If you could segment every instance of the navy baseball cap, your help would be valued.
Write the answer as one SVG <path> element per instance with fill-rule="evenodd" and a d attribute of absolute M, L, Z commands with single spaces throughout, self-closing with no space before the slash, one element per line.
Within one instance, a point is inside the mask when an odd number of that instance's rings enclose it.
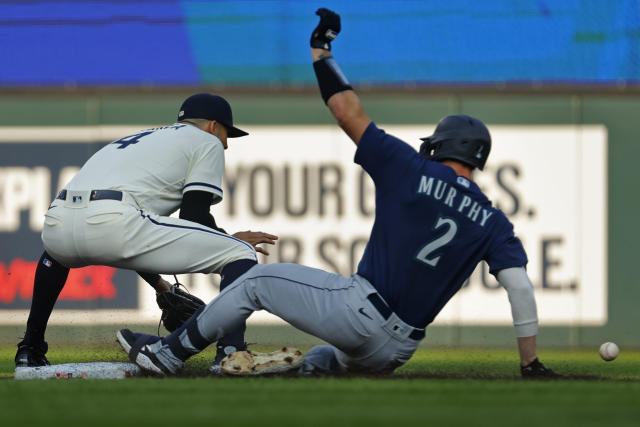
<path fill-rule="evenodd" d="M 199 119 L 214 120 L 224 125 L 227 129 L 229 138 L 240 137 L 248 135 L 248 133 L 233 126 L 232 110 L 229 103 L 223 97 L 207 93 L 198 93 L 187 98 L 183 103 L 178 114 L 178 121 L 192 118 Z"/>

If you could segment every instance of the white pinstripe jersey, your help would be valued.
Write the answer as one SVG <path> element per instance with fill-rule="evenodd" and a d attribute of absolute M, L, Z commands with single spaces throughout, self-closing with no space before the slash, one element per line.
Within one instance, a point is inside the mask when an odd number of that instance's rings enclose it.
<path fill-rule="evenodd" d="M 222 178 L 224 170 L 224 147 L 218 138 L 191 125 L 177 123 L 170 126 L 148 129 L 112 142 L 100 150 L 91 157 L 67 186 L 67 190 L 90 190 L 111 189 L 124 191 L 134 198 L 142 209 L 161 215 L 170 215 L 180 207 L 183 193 L 192 190 L 208 191 L 214 194 L 214 204 L 222 200 Z"/>

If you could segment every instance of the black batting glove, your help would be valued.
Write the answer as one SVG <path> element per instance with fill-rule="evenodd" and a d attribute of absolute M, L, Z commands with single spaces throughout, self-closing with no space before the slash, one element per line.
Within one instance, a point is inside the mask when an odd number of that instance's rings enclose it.
<path fill-rule="evenodd" d="M 520 368 L 522 377 L 526 379 L 557 379 L 563 376 L 548 368 L 543 364 L 537 358 L 528 365 Z"/>
<path fill-rule="evenodd" d="M 311 36 L 310 45 L 313 48 L 318 48 L 327 50 L 331 50 L 330 42 L 336 38 L 341 29 L 340 16 L 327 8 L 321 8 L 316 11 L 316 15 L 320 16 L 320 21 L 317 27 L 313 31 Z"/>

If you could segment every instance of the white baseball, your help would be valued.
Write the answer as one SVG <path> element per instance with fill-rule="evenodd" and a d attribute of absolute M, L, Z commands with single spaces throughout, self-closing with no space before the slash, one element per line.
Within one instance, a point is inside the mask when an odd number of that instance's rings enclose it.
<path fill-rule="evenodd" d="M 615 343 L 611 342 L 605 342 L 600 346 L 599 353 L 603 360 L 608 361 L 612 361 L 618 356 L 619 352 L 619 347 Z"/>

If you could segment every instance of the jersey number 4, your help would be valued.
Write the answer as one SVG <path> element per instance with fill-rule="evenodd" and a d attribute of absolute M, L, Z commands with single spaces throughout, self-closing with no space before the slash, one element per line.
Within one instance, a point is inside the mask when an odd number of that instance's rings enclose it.
<path fill-rule="evenodd" d="M 423 246 L 416 256 L 417 260 L 426 264 L 432 267 L 436 267 L 441 257 L 441 255 L 434 253 L 440 248 L 448 244 L 455 236 L 458 230 L 458 227 L 455 221 L 449 218 L 439 217 L 436 222 L 434 227 L 434 231 L 445 227 L 445 233 L 439 237 L 431 241 L 427 245 Z"/>
<path fill-rule="evenodd" d="M 125 137 L 113 142 L 113 144 L 122 144 L 116 148 L 120 149 L 123 149 L 127 147 L 132 144 L 136 144 L 140 139 L 147 135 L 152 133 L 154 131 L 144 131 L 146 132 L 141 132 L 137 134 L 132 135 Z"/>

